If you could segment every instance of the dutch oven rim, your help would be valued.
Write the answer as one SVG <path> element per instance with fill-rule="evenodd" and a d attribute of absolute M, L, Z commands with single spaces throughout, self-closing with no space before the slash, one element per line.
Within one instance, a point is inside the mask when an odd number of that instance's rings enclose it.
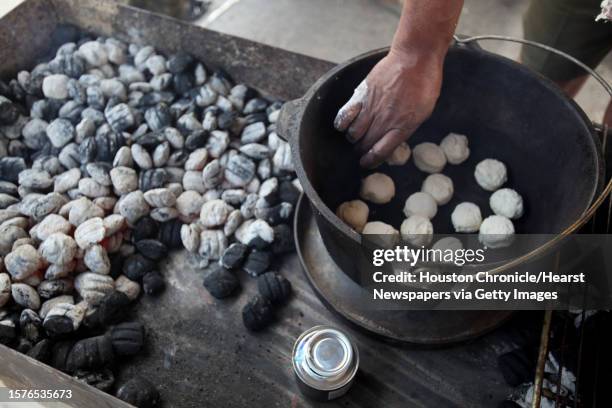
<path fill-rule="evenodd" d="M 305 194 L 316 210 L 319 213 L 345 236 L 360 246 L 362 243 L 362 236 L 347 225 L 326 205 L 312 185 L 303 166 L 300 154 L 300 132 L 305 111 L 322 86 L 353 64 L 362 60 L 378 55 L 385 56 L 391 48 L 387 46 L 363 53 L 338 64 L 317 80 L 302 97 L 286 102 L 282 107 L 278 122 L 278 135 L 289 143 L 296 172 Z M 555 235 L 556 237 L 512 260 L 508 260 L 487 264 L 494 268 L 491 273 L 513 265 L 519 264 L 523 261 L 546 251 L 558 241 L 574 232 L 588 221 L 591 212 L 597 209 L 603 201 L 600 196 L 612 186 L 612 180 L 608 187 L 604 189 L 604 163 L 602 145 L 592 121 L 576 101 L 565 94 L 552 80 L 520 63 L 504 56 L 481 48 L 477 45 L 459 43 L 454 41 L 449 48 L 466 49 L 472 49 L 498 59 L 522 71 L 539 79 L 541 84 L 573 107 L 575 111 L 581 118 L 590 136 L 590 141 L 594 147 L 596 172 L 593 174 L 596 178 L 590 197 L 588 205 L 577 219 L 573 220 L 564 230 L 550 235 Z"/>

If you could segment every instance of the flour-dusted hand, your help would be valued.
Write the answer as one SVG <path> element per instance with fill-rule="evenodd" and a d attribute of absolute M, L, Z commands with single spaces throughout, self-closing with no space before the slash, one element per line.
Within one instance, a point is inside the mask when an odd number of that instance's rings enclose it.
<path fill-rule="evenodd" d="M 415 131 L 432 113 L 440 93 L 442 80 L 443 62 L 463 4 L 463 0 L 405 0 L 401 18 L 389 53 L 372 70 L 363 82 L 356 88 L 352 97 L 339 111 L 334 122 L 335 129 L 345 133 L 348 139 L 362 155 L 360 163 L 363 167 L 374 167 L 380 164 L 392 154 L 395 148 L 408 139 Z"/>
<path fill-rule="evenodd" d="M 429 117 L 434 108 L 440 92 L 442 76 L 442 61 L 438 59 L 405 54 L 392 50 L 384 59 L 379 62 L 355 91 L 352 98 L 339 111 L 334 124 L 338 130 L 347 132 L 347 137 L 362 154 L 361 165 L 365 167 L 372 167 L 381 163 L 390 156 L 395 148 L 410 137 L 415 130 Z"/>

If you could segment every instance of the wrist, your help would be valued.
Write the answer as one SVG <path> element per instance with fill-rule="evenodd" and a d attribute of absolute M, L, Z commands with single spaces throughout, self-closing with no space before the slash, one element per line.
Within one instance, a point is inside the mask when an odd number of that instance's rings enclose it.
<path fill-rule="evenodd" d="M 399 47 L 392 45 L 389 52 L 389 57 L 393 59 L 405 69 L 414 70 L 412 69 L 424 68 L 428 69 L 437 68 L 442 69 L 443 63 L 448 47 L 441 49 L 428 49 Z"/>

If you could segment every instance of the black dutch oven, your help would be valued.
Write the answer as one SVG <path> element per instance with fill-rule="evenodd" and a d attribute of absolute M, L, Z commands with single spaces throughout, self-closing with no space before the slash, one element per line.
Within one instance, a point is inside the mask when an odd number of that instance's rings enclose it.
<path fill-rule="evenodd" d="M 506 163 L 509 170 L 509 185 L 521 192 L 527 205 L 525 215 L 514 224 L 518 233 L 567 235 L 585 222 L 589 214 L 588 210 L 602 187 L 604 166 L 600 142 L 587 115 L 551 81 L 511 60 L 475 47 L 456 44 L 451 47 L 445 60 L 443 86 L 435 111 L 409 140 L 411 147 L 423 141 L 438 142 L 451 131 L 468 135 L 472 156 L 460 166 L 447 166 L 444 171 L 459 186 L 451 202 L 440 208 L 433 222 L 435 233 L 453 233 L 450 215 L 456 204 L 463 201 L 476 202 L 487 217 L 488 197 L 473 180 L 473 170 L 478 161 L 488 157 L 496 158 Z M 289 102 L 283 108 L 278 125 L 278 134 L 290 143 L 298 177 L 311 204 L 325 246 L 339 267 L 357 283 L 361 279 L 356 255 L 362 251 L 362 237 L 341 221 L 334 213 L 341 202 L 358 198 L 361 178 L 370 173 L 358 167 L 358 157 L 345 137 L 333 128 L 333 120 L 338 110 L 350 97 L 353 91 L 379 60 L 387 54 L 388 48 L 361 55 L 334 68 L 314 84 L 303 98 Z M 391 176 L 396 184 L 396 195 L 392 202 L 383 206 L 370 205 L 370 220 L 384 221 L 398 228 L 404 218 L 402 211 L 405 198 L 412 192 L 419 191 L 425 175 L 410 162 L 406 166 L 390 167 L 385 165 L 379 170 Z"/>

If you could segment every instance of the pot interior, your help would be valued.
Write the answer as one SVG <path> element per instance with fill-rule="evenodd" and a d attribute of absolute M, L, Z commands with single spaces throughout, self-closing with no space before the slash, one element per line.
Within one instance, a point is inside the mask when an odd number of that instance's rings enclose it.
<path fill-rule="evenodd" d="M 552 83 L 511 60 L 477 49 L 453 46 L 446 57 L 443 89 L 433 116 L 407 141 L 411 147 L 426 141 L 438 143 L 451 131 L 468 136 L 471 153 L 469 159 L 460 165 L 447 165 L 442 172 L 452 178 L 455 186 L 455 194 L 449 203 L 440 207 L 433 221 L 435 234 L 454 233 L 450 217 L 455 206 L 464 200 L 479 204 L 484 218 L 492 214 L 489 204 L 490 193 L 478 186 L 473 175 L 476 164 L 486 158 L 496 158 L 505 163 L 510 177 L 505 186 L 516 189 L 525 199 L 525 215 L 514 223 L 517 233 L 558 234 L 581 217 L 596 195 L 601 178 L 601 149 L 586 116 L 574 102 L 563 96 Z M 340 223 L 338 218 L 317 207 L 323 204 L 333 213 L 341 202 L 358 198 L 361 179 L 372 172 L 380 171 L 392 177 L 396 186 L 396 195 L 390 203 L 383 205 L 370 204 L 370 221 L 384 221 L 398 229 L 404 218 L 402 210 L 407 196 L 419 190 L 427 175 L 416 168 L 411 160 L 404 166 L 383 165 L 374 171 L 361 169 L 351 144 L 332 127 L 335 114 L 375 64 L 385 53 L 381 51 L 354 61 L 323 82 L 307 103 L 301 122 L 299 136 L 299 153 L 304 171 L 318 197 L 310 197 L 314 204 L 331 223 Z"/>

